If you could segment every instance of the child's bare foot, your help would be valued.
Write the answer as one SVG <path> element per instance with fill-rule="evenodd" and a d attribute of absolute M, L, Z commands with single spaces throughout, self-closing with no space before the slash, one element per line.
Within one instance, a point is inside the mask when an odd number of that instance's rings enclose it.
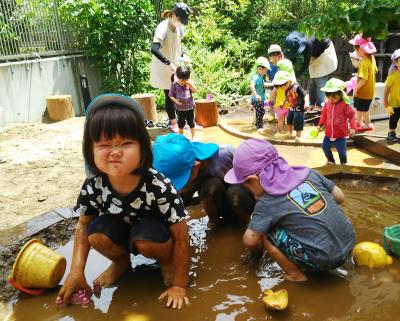
<path fill-rule="evenodd" d="M 129 255 L 117 263 L 116 262 L 112 262 L 110 266 L 93 281 L 93 284 L 98 287 L 98 286 L 105 287 L 110 287 L 129 269 L 130 265 L 130 259 Z"/>
<path fill-rule="evenodd" d="M 160 264 L 163 278 L 164 285 L 169 288 L 172 284 L 173 278 L 173 264 L 172 262 L 164 265 Z"/>
<path fill-rule="evenodd" d="M 293 272 L 288 274 L 286 273 L 283 274 L 283 277 L 285 280 L 299 282 L 303 282 L 308 280 L 306 275 L 302 272 Z"/>

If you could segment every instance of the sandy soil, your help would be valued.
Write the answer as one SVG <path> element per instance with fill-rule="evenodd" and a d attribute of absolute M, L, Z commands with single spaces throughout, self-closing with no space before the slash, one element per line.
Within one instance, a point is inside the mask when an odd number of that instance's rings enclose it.
<path fill-rule="evenodd" d="M 84 121 L 82 116 L 59 122 L 50 124 L 39 123 L 27 124 L 10 124 L 5 126 L 0 134 L 0 156 L 5 158 L 6 162 L 0 164 L 0 211 L 2 218 L 0 222 L 0 231 L 19 224 L 33 217 L 55 208 L 70 206 L 74 204 L 80 187 L 85 177 L 81 147 L 82 132 Z"/>
<path fill-rule="evenodd" d="M 6 162 L 0 164 L 0 231 L 15 226 L 36 216 L 56 208 L 74 206 L 80 188 L 85 177 L 81 147 L 84 121 L 84 117 L 77 117 L 54 123 L 19 123 L 9 124 L 0 130 L 0 158 L 4 158 Z M 242 103 L 229 108 L 229 113 L 223 116 L 224 118 L 241 117 L 251 112 L 246 103 Z M 159 110 L 158 119 L 166 119 L 166 113 Z"/>

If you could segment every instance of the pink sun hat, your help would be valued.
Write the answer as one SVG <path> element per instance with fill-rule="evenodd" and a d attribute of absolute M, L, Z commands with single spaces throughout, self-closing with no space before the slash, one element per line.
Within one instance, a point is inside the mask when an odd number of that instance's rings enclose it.
<path fill-rule="evenodd" d="M 376 48 L 372 41 L 371 37 L 366 38 L 368 39 L 363 38 L 360 34 L 358 34 L 348 42 L 353 45 L 358 45 L 364 53 L 369 54 L 373 54 L 377 52 Z"/>
<path fill-rule="evenodd" d="M 277 196 L 284 195 L 303 182 L 308 176 L 310 172 L 310 168 L 303 166 L 290 166 L 285 159 L 279 156 L 277 151 L 272 144 L 265 140 L 253 138 L 245 140 L 236 150 L 233 157 L 233 168 L 227 172 L 224 178 L 225 182 L 232 184 L 239 184 L 245 182 L 248 176 L 255 175 L 259 177 L 261 185 L 267 194 Z"/>

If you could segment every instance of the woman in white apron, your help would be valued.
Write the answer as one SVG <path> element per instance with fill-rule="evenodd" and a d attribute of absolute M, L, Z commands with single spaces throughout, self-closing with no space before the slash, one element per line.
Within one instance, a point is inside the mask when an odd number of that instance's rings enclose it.
<path fill-rule="evenodd" d="M 183 37 L 183 26 L 188 23 L 190 12 L 190 8 L 184 3 L 176 3 L 172 10 L 164 11 L 161 16 L 164 20 L 159 23 L 155 31 L 152 44 L 151 51 L 153 55 L 150 68 L 150 84 L 155 88 L 164 90 L 165 96 L 165 106 L 172 129 L 177 132 L 178 130 L 174 105 L 168 95 L 169 89 L 173 80 L 173 75 L 178 64 L 178 59 L 183 56 L 181 41 Z"/>
<path fill-rule="evenodd" d="M 298 31 L 291 31 L 285 39 L 285 55 L 294 62 L 298 55 L 302 54 L 304 58 L 302 66 L 298 72 L 296 72 L 296 76 L 300 77 L 308 68 L 310 76 L 309 101 L 310 107 L 315 107 L 319 110 L 324 101 L 325 95 L 321 88 L 325 86 L 330 74 L 334 72 L 337 68 L 338 62 L 334 46 L 330 39 L 317 40 L 314 36 L 309 39 Z"/>

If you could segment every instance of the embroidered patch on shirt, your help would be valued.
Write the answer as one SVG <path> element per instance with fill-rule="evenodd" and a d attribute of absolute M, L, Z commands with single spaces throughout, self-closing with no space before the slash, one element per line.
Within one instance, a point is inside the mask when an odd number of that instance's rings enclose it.
<path fill-rule="evenodd" d="M 304 182 L 294 189 L 288 194 L 288 198 L 297 206 L 307 215 L 312 215 L 312 216 L 320 214 L 326 207 L 326 201 L 321 193 L 308 181 L 304 181 Z"/>

